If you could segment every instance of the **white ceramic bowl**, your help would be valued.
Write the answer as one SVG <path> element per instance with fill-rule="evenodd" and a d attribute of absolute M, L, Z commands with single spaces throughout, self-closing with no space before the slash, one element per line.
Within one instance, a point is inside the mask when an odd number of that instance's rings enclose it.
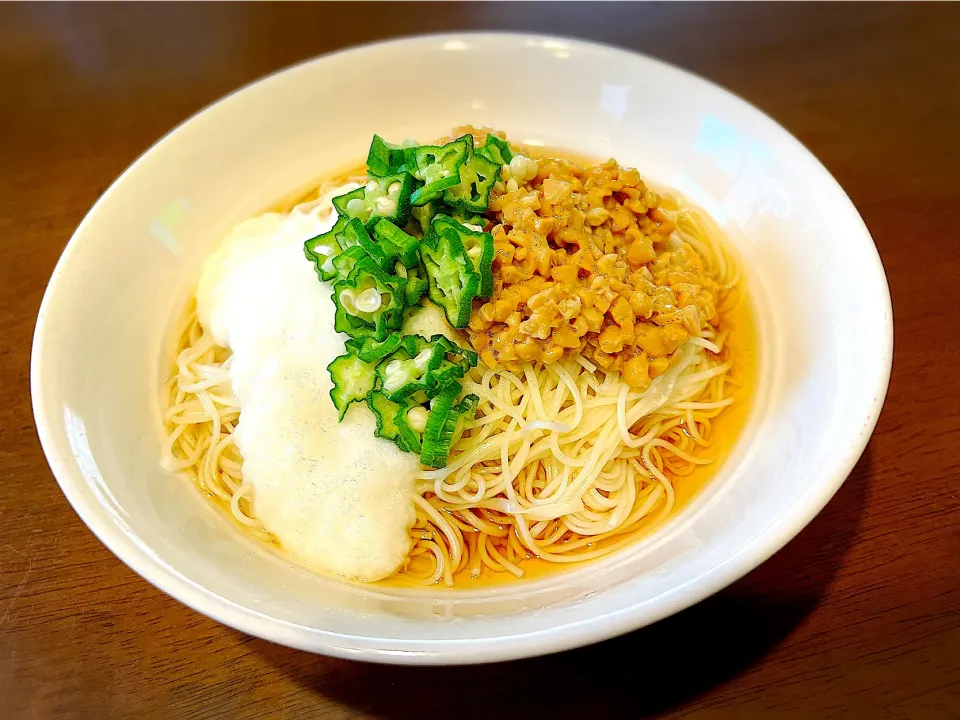
<path fill-rule="evenodd" d="M 511 34 L 461 34 L 412 38 L 353 49 L 300 64 L 228 96 L 180 126 L 143 155 L 104 194 L 77 229 L 54 272 L 41 307 L 32 357 L 33 404 L 40 438 L 54 474 L 77 513 L 113 552 L 148 581 L 201 612 L 250 634 L 303 649 L 380 662 L 439 664 L 493 661 L 551 652 L 610 637 L 661 619 L 704 598 L 751 570 L 790 540 L 829 501 L 860 455 L 881 409 L 892 359 L 892 317 L 885 277 L 871 238 L 848 198 L 820 163 L 782 128 L 742 100 L 676 68 L 621 50 L 572 40 Z M 741 253 L 759 318 L 761 366 L 755 407 L 742 438 L 707 490 L 650 538 L 604 561 L 536 583 L 483 592 L 418 594 L 356 587 L 311 575 L 244 536 L 194 489 L 160 470 L 159 386 L 166 330 L 197 278 L 201 262 L 230 227 L 327 173 L 362 159 L 371 136 L 433 138 L 465 123 L 497 125 L 517 138 L 615 158 L 656 181 L 679 189 L 730 229 Z"/>

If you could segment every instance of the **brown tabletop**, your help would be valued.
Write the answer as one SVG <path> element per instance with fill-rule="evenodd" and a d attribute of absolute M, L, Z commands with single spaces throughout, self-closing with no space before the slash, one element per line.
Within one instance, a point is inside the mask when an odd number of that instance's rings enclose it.
<path fill-rule="evenodd" d="M 323 717 L 640 717 L 955 718 L 960 717 L 960 205 L 960 7 L 953 5 L 387 5 L 30 5 L 0 5 L 0 717 Z M 576 35 L 640 50 L 692 70 L 731 89 L 777 119 L 817 155 L 851 196 L 874 236 L 889 278 L 896 321 L 896 352 L 889 394 L 875 433 L 857 467 L 828 507 L 787 547 L 732 588 L 652 627 L 588 648 L 510 664 L 446 669 L 380 667 L 314 656 L 252 638 L 207 619 L 154 589 L 107 551 L 72 512 L 47 467 L 33 425 L 28 385 L 30 344 L 37 310 L 51 269 L 76 225 L 106 186 L 153 141 L 192 113 L 243 83 L 315 54 L 387 36 L 452 29 L 511 29 Z"/>

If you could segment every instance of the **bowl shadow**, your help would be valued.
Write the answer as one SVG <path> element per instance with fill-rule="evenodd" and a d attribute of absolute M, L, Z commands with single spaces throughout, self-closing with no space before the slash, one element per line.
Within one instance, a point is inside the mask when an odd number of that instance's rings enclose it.
<path fill-rule="evenodd" d="M 787 637 L 819 603 L 857 537 L 869 487 L 872 448 L 870 444 L 832 501 L 801 533 L 771 559 L 723 591 L 674 616 L 615 639 L 553 655 L 498 664 L 432 668 L 377 665 L 322 657 L 252 638 L 247 646 L 311 693 L 327 697 L 371 716 L 396 719 L 429 717 L 453 711 L 459 718 L 487 717 L 496 712 L 528 718 L 567 717 L 583 712 L 601 716 L 643 717 L 656 714 L 694 698 L 748 670 Z"/>

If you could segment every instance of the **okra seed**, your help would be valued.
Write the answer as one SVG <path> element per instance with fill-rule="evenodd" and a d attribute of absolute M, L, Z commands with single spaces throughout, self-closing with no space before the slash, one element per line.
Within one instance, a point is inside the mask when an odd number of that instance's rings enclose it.
<path fill-rule="evenodd" d="M 345 289 L 340 292 L 339 296 L 340 304 L 347 313 L 351 315 L 356 315 L 358 310 L 356 302 L 357 297 L 353 290 L 349 289 Z"/>
<path fill-rule="evenodd" d="M 422 407 L 417 406 L 410 409 L 407 414 L 407 420 L 410 427 L 414 432 L 422 432 L 425 430 L 429 415 L 429 411 Z"/>
<path fill-rule="evenodd" d="M 397 209 L 397 201 L 391 198 L 385 196 L 377 199 L 376 204 L 378 212 L 382 215 L 393 215 Z"/>
<path fill-rule="evenodd" d="M 355 305 L 357 310 L 368 313 L 375 312 L 380 309 L 382 302 L 381 296 L 376 288 L 369 288 L 359 294 L 356 298 Z"/>

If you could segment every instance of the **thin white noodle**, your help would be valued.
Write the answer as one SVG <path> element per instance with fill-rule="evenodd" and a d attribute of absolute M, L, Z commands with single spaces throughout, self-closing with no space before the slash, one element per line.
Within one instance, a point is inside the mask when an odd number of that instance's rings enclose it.
<path fill-rule="evenodd" d="M 740 385 L 728 376 L 732 364 L 724 355 L 729 330 L 697 325 L 688 308 L 678 308 L 675 318 L 692 334 L 669 359 L 669 367 L 641 391 L 627 385 L 617 372 L 604 372 L 583 355 L 550 365 L 526 364 L 519 370 L 476 368 L 464 380 L 464 391 L 478 395 L 478 408 L 444 469 L 422 469 L 417 476 L 415 547 L 403 573 L 418 583 L 452 582 L 460 569 L 474 576 L 484 569 L 522 576 L 522 559 L 533 556 L 556 563 L 577 562 L 610 553 L 665 519 L 677 502 L 670 474 L 680 468 L 684 473 L 713 461 L 710 421 L 733 402 L 731 392 Z M 180 324 L 175 374 L 166 382 L 168 400 L 163 418 L 167 429 L 162 462 L 171 471 L 191 473 L 203 491 L 223 502 L 237 522 L 271 540 L 256 518 L 254 489 L 242 479 L 242 459 L 232 439 L 241 411 L 228 383 L 231 359 L 189 312 Z M 722 234 L 707 215 L 672 199 L 663 210 L 678 226 L 668 242 L 688 245 L 702 257 L 705 271 L 722 290 L 734 288 L 740 272 L 719 239 Z M 313 199 L 294 211 L 313 212 L 321 201 Z"/>

